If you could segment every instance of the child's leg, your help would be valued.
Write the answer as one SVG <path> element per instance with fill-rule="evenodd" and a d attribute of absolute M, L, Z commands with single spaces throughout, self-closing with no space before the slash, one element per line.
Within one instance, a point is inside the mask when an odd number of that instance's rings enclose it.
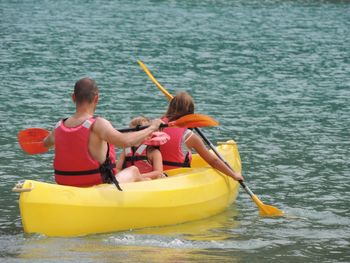
<path fill-rule="evenodd" d="M 138 168 L 135 166 L 131 166 L 129 167 L 124 169 L 116 174 L 116 177 L 119 183 L 127 183 L 131 182 L 142 181 L 143 179 L 140 173 Z"/>

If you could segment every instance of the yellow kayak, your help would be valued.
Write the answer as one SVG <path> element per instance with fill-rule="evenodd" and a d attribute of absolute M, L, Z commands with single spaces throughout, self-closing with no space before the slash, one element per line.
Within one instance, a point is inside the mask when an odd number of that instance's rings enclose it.
<path fill-rule="evenodd" d="M 181 223 L 205 218 L 220 213 L 236 200 L 239 189 L 239 183 L 210 167 L 205 161 L 195 154 L 193 160 L 191 168 L 181 168 L 167 171 L 168 177 L 156 180 L 121 184 L 123 191 L 118 191 L 114 185 L 104 184 L 86 188 L 73 187 L 28 180 L 16 185 L 13 191 L 20 193 L 19 204 L 23 227 L 26 233 L 38 233 L 50 236 L 79 236 L 91 234 L 112 232 L 147 227 L 169 225 Z M 236 143 L 232 140 L 218 146 L 217 149 L 234 169 L 236 171 L 241 171 L 241 162 Z"/>

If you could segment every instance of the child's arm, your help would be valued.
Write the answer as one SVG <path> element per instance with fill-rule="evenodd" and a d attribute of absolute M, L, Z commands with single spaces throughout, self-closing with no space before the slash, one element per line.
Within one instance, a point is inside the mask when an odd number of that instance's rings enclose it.
<path fill-rule="evenodd" d="M 149 150 L 148 148 L 147 155 L 148 158 L 151 162 L 153 167 L 153 171 L 148 173 L 144 173 L 143 172 L 142 177 L 145 177 L 153 179 L 161 178 L 163 175 L 163 169 L 162 156 L 159 150 L 155 148 L 150 148 Z"/>
<path fill-rule="evenodd" d="M 122 170 L 123 170 L 123 165 L 125 158 L 125 153 L 123 148 L 122 150 L 118 160 L 116 164 L 116 168 L 118 172 Z"/>

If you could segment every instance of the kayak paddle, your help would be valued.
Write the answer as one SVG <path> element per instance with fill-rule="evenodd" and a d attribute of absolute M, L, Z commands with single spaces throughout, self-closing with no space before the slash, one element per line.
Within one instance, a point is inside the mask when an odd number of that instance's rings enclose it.
<path fill-rule="evenodd" d="M 210 117 L 206 115 L 200 114 L 188 114 L 174 121 L 172 121 L 166 124 L 162 124 L 161 123 L 160 128 L 171 127 L 190 128 L 201 127 L 218 126 L 219 124 L 217 121 Z M 148 126 L 139 126 L 135 128 L 127 128 L 118 130 L 118 131 L 123 133 L 125 132 L 129 132 L 141 130 L 150 127 Z"/>
<path fill-rule="evenodd" d="M 44 129 L 38 128 L 28 128 L 30 129 L 21 130 L 18 134 L 18 140 L 22 150 L 29 154 L 37 154 L 44 153 L 48 151 L 48 148 L 45 147 L 43 143 L 43 139 L 47 137 L 49 133 L 49 131 Z"/>
<path fill-rule="evenodd" d="M 43 139 L 47 137 L 50 131 L 40 128 L 28 128 L 24 130 L 21 130 L 18 134 L 18 140 L 22 150 L 29 154 L 38 154 L 43 153 L 49 150 L 43 144 Z M 160 125 L 160 128 L 169 127 L 177 127 L 188 128 L 201 127 L 216 126 L 220 124 L 217 121 L 210 117 L 206 115 L 200 114 L 189 114 L 169 123 Z M 119 129 L 118 131 L 123 133 L 137 131 L 138 131 L 146 128 L 150 126 L 141 126 L 134 128 L 129 128 Z"/>
<path fill-rule="evenodd" d="M 267 205 L 262 202 L 250 189 L 243 181 L 239 181 L 240 185 L 242 186 L 245 191 L 251 198 L 259 208 L 259 214 L 262 216 L 281 216 L 285 213 L 282 211 L 277 208 L 270 205 Z M 170 101 L 173 97 L 165 88 L 160 85 L 160 84 L 154 77 L 142 61 L 138 60 L 138 62 L 140 66 L 158 88 L 168 99 Z M 221 159 L 232 171 L 233 169 L 223 157 L 215 148 L 214 146 L 209 140 L 201 131 L 199 128 L 195 128 L 195 130 L 201 137 L 205 142 L 213 151 L 217 156 L 220 160 Z"/>

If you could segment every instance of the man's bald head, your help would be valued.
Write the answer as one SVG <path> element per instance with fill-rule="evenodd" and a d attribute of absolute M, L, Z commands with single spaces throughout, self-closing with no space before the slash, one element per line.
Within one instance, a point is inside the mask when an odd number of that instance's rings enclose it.
<path fill-rule="evenodd" d="M 77 81 L 75 85 L 74 90 L 75 101 L 77 104 L 88 103 L 92 103 L 96 95 L 98 95 L 98 88 L 95 81 L 94 80 L 87 77 L 86 77 Z"/>

